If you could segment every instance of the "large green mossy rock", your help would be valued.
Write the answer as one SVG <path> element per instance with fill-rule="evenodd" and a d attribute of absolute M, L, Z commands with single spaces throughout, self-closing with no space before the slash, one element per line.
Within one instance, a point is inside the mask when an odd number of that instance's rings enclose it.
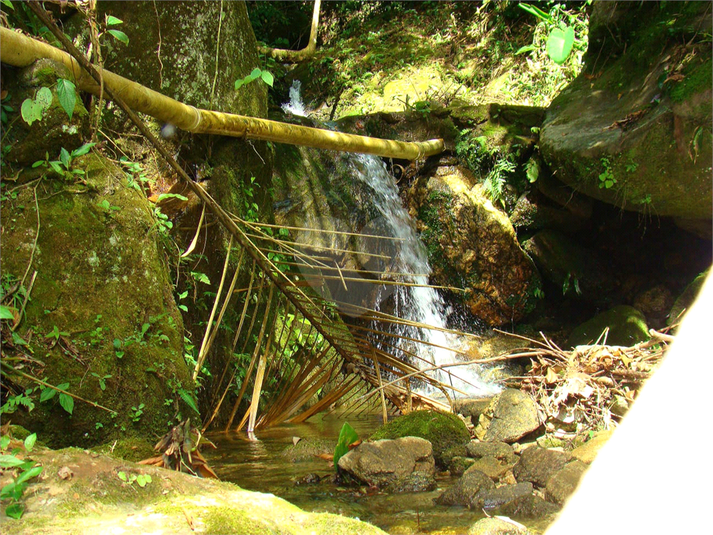
<path fill-rule="evenodd" d="M 600 339 L 604 330 L 608 329 L 606 340 L 607 345 L 628 347 L 649 339 L 648 329 L 645 318 L 641 312 L 631 306 L 619 305 L 598 315 L 574 329 L 569 338 L 569 344 L 573 347 L 593 343 Z M 603 343 L 603 337 L 599 343 Z"/>
<path fill-rule="evenodd" d="M 402 416 L 383 426 L 370 436 L 370 440 L 393 439 L 409 436 L 419 437 L 428 440 L 433 446 L 433 455 L 437 465 L 445 468 L 451 459 L 445 457 L 446 451 L 454 446 L 463 445 L 470 441 L 470 435 L 464 423 L 457 415 L 430 410 L 423 411 L 415 411 Z"/>
<path fill-rule="evenodd" d="M 132 187 L 124 172 L 106 158 L 91 154 L 72 161 L 71 168 L 84 171 L 84 184 L 75 178 L 62 178 L 49 174 L 34 184 L 15 189 L 15 195 L 2 198 L 2 280 L 19 281 L 30 267 L 24 287 L 29 289 L 36 272 L 22 320 L 15 332 L 29 344 L 3 347 L 4 359 L 24 354 L 30 357 L 23 369 L 53 385 L 69 383 L 68 392 L 116 411 L 115 415 L 77 400 L 71 416 L 59 406 L 58 396 L 41 404 L 36 393 L 34 411 L 27 413 L 22 408 L 7 417 L 38 433 L 41 439 L 52 445 L 91 445 L 123 435 L 161 436 L 176 414 L 180 398 L 178 391 L 192 392 L 193 384 L 183 357 L 183 323 L 174 298 L 160 232 L 150 206 L 140 189 Z M 20 378 L 12 379 L 26 389 L 37 385 Z M 190 408 L 182 405 L 183 414 L 190 415 Z"/>
<path fill-rule="evenodd" d="M 710 231 L 712 184 L 711 180 L 712 134 L 711 46 L 702 36 L 699 28 L 711 28 L 711 14 L 708 3 L 648 2 L 601 2 L 595 4 L 590 21 L 590 41 L 584 70 L 552 103 L 547 112 L 540 136 L 540 148 L 544 158 L 558 178 L 582 193 L 622 208 L 660 216 L 671 216 L 695 220 L 707 220 L 708 236 Z"/>

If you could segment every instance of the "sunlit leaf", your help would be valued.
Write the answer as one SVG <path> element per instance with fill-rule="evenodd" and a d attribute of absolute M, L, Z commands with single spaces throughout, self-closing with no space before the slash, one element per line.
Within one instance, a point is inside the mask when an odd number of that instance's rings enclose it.
<path fill-rule="evenodd" d="M 127 35 L 125 33 L 115 29 L 111 29 L 107 30 L 107 32 L 118 40 L 128 45 L 129 43 L 129 39 Z"/>
<path fill-rule="evenodd" d="M 339 459 L 349 451 L 349 445 L 358 440 L 358 435 L 348 422 L 345 422 L 341 429 L 337 445 L 334 452 L 334 465 L 337 469 Z"/>
<path fill-rule="evenodd" d="M 13 455 L 0 455 L 0 468 L 9 468 L 16 467 L 22 465 L 25 461 L 19 459 Z"/>
<path fill-rule="evenodd" d="M 60 104 L 67 114 L 71 121 L 76 102 L 76 87 L 72 81 L 64 79 L 59 79 L 57 83 L 57 93 Z"/>
<path fill-rule="evenodd" d="M 41 474 L 43 470 L 43 466 L 36 466 L 24 472 L 19 476 L 15 482 L 16 484 L 20 484 Z"/>
<path fill-rule="evenodd" d="M 273 86 L 274 81 L 274 77 L 270 72 L 266 71 L 262 71 L 261 73 L 261 77 L 264 82 L 271 87 Z"/>
<path fill-rule="evenodd" d="M 37 437 L 36 433 L 33 433 L 27 437 L 24 441 L 24 446 L 26 450 L 26 451 L 30 452 L 33 448 L 36 442 L 37 438 Z"/>
<path fill-rule="evenodd" d="M 572 49 L 574 42 L 574 29 L 571 27 L 567 27 L 563 30 L 559 28 L 553 29 L 548 38 L 546 48 L 548 56 L 557 64 L 563 64 L 568 57 Z"/>
<path fill-rule="evenodd" d="M 106 23 L 109 27 L 109 25 L 114 25 L 123 24 L 122 20 L 116 17 L 111 15 L 107 15 L 106 19 Z"/>
<path fill-rule="evenodd" d="M 10 308 L 4 305 L 0 305 L 0 319 L 13 320 L 15 319 Z"/>
<path fill-rule="evenodd" d="M 72 397 L 64 393 L 59 393 L 59 402 L 63 409 L 71 415 L 73 413 L 74 401 Z"/>
<path fill-rule="evenodd" d="M 20 519 L 24 512 L 24 505 L 20 503 L 13 503 L 7 507 L 5 511 L 6 515 L 12 518 L 16 519 Z"/>

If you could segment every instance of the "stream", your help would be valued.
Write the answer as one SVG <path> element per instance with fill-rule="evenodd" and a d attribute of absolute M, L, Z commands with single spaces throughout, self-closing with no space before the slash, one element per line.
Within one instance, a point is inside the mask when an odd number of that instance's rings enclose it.
<path fill-rule="evenodd" d="M 247 490 L 273 494 L 311 512 L 328 512 L 359 519 L 373 524 L 390 533 L 463 533 L 485 514 L 460 507 L 435 505 L 433 500 L 458 479 L 445 475 L 437 476 L 438 488 L 431 492 L 391 494 L 366 494 L 365 488 L 340 486 L 332 482 L 334 471 L 332 463 L 315 457 L 314 460 L 292 463 L 281 454 L 292 442 L 293 437 L 309 438 L 314 437 L 336 440 L 344 420 L 332 414 L 327 416 L 318 415 L 308 422 L 299 424 L 284 424 L 272 428 L 256 431 L 259 441 L 249 441 L 244 434 L 228 433 L 214 433 L 207 436 L 218 448 L 206 448 L 202 450 L 208 462 L 222 480 L 232 482 Z M 370 415 L 357 418 L 350 416 L 349 422 L 361 437 L 367 437 L 381 425 L 381 416 Z M 296 485 L 296 480 L 314 472 L 323 478 L 319 483 Z"/>

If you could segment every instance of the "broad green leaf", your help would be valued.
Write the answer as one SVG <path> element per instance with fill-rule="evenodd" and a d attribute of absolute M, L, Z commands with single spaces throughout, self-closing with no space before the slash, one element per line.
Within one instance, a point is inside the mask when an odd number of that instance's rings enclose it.
<path fill-rule="evenodd" d="M 574 42 L 574 29 L 571 27 L 567 27 L 563 30 L 559 28 L 553 29 L 548 38 L 546 48 L 548 56 L 557 64 L 563 64 L 568 57 L 572 49 Z"/>
<path fill-rule="evenodd" d="M 12 340 L 13 344 L 18 345 L 28 346 L 28 343 L 19 335 L 15 332 L 13 330 L 12 335 Z"/>
<path fill-rule="evenodd" d="M 9 468 L 16 467 L 22 465 L 25 461 L 22 460 L 13 455 L 0 455 L 0 468 Z"/>
<path fill-rule="evenodd" d="M 27 437 L 24 441 L 24 446 L 26 450 L 26 451 L 30 452 L 33 448 L 36 442 L 37 438 L 37 437 L 36 433 L 33 433 Z"/>
<path fill-rule="evenodd" d="M 60 155 L 59 157 L 61 162 L 67 170 L 70 168 L 71 161 L 71 157 L 69 153 L 66 149 L 62 147 L 61 150 Z"/>
<path fill-rule="evenodd" d="M 260 76 L 263 71 L 259 68 L 257 67 L 253 69 L 253 71 L 245 78 L 248 78 L 250 82 L 256 79 Z"/>
<path fill-rule="evenodd" d="M 7 516 L 16 519 L 20 519 L 24 512 L 24 505 L 20 503 L 13 503 L 6 508 L 5 512 Z"/>
<path fill-rule="evenodd" d="M 188 406 L 193 409 L 196 413 L 200 414 L 199 410 L 193 397 L 189 392 L 184 389 L 179 389 L 178 392 L 179 395 Z"/>
<path fill-rule="evenodd" d="M 51 388 L 46 387 L 42 389 L 40 397 L 40 402 L 44 402 L 49 400 L 51 399 L 56 395 L 57 391 Z"/>
<path fill-rule="evenodd" d="M 59 79 L 57 83 L 57 93 L 60 104 L 67 114 L 71 121 L 76 102 L 76 88 L 74 83 L 69 80 L 63 79 Z"/>
<path fill-rule="evenodd" d="M 342 427 L 340 433 L 337 446 L 336 446 L 334 454 L 334 465 L 337 469 L 339 459 L 349 451 L 348 446 L 357 440 L 358 440 L 358 435 L 348 422 L 345 422 Z"/>
<path fill-rule="evenodd" d="M 128 45 L 129 43 L 129 39 L 127 35 L 125 33 L 115 29 L 111 29 L 107 30 L 107 32 L 118 40 Z"/>
<path fill-rule="evenodd" d="M 14 317 L 9 307 L 8 307 L 4 305 L 0 305 L 0 319 L 13 320 L 14 320 Z"/>
<path fill-rule="evenodd" d="M 21 115 L 23 119 L 29 126 L 35 121 L 42 120 L 42 108 L 33 100 L 28 98 L 24 100 L 21 106 Z"/>
<path fill-rule="evenodd" d="M 8 436 L 3 436 L 1 437 L 0 438 L 0 449 L 4 450 L 5 449 L 9 446 L 10 441 L 10 437 Z"/>
<path fill-rule="evenodd" d="M 41 106 L 43 110 L 43 113 L 51 106 L 53 97 L 50 89 L 46 87 L 41 87 L 38 91 L 35 97 L 35 102 Z"/>
<path fill-rule="evenodd" d="M 19 476 L 15 482 L 16 484 L 20 484 L 28 480 L 38 476 L 43 470 L 43 466 L 35 466 L 29 470 L 25 471 Z"/>
<path fill-rule="evenodd" d="M 75 158 L 87 154 L 90 150 L 97 143 L 87 143 L 76 149 L 71 153 L 72 158 Z"/>
<path fill-rule="evenodd" d="M 270 72 L 266 71 L 262 71 L 261 73 L 261 77 L 264 82 L 271 87 L 273 86 L 274 81 L 274 77 Z"/>
<path fill-rule="evenodd" d="M 180 200 L 182 201 L 186 201 L 189 199 L 188 198 L 184 196 L 179 194 L 168 193 L 164 193 L 158 196 L 157 202 L 159 202 L 165 199 L 171 198 L 175 198 Z"/>
<path fill-rule="evenodd" d="M 63 383 L 59 385 L 58 384 L 56 388 L 61 391 L 64 391 L 68 389 L 70 385 L 69 383 Z"/>
<path fill-rule="evenodd" d="M 59 402 L 63 409 L 71 415 L 73 411 L 74 401 L 72 397 L 64 393 L 59 393 Z"/>
<path fill-rule="evenodd" d="M 237 90 L 244 85 L 245 81 L 244 79 L 240 79 L 235 81 L 235 90 Z"/>
<path fill-rule="evenodd" d="M 53 171 L 58 174 L 61 175 L 63 174 L 63 170 L 60 161 L 50 161 L 49 164 Z"/>
<path fill-rule="evenodd" d="M 127 477 L 125 472 L 121 471 L 119 473 L 118 471 L 118 476 L 121 480 L 125 482 L 127 481 Z"/>
<path fill-rule="evenodd" d="M 107 15 L 106 20 L 106 24 L 109 25 L 114 25 L 123 24 L 123 21 L 115 16 Z"/>
<path fill-rule="evenodd" d="M 515 52 L 515 55 L 518 55 L 529 52 L 536 50 L 534 45 L 527 45 L 522 47 Z"/>
<path fill-rule="evenodd" d="M 12 2 L 10 1 L 12 0 L 2 0 L 2 4 L 8 7 L 12 10 L 14 11 L 14 7 Z"/>

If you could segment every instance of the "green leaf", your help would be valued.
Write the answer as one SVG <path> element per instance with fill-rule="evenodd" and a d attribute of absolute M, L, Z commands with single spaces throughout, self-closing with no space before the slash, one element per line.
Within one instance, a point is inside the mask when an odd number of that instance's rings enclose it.
<path fill-rule="evenodd" d="M 10 437 L 6 435 L 7 436 L 4 436 L 0 437 L 0 450 L 6 450 L 9 445 L 10 441 Z"/>
<path fill-rule="evenodd" d="M 69 153 L 66 149 L 62 147 L 60 152 L 60 156 L 59 157 L 61 162 L 67 170 L 69 170 L 71 162 L 71 157 Z"/>
<path fill-rule="evenodd" d="M 35 102 L 42 107 L 44 113 L 47 109 L 51 106 L 53 98 L 52 93 L 50 89 L 46 87 L 41 87 L 38 91 L 35 97 Z"/>
<path fill-rule="evenodd" d="M 12 0 L 2 0 L 2 4 L 14 11 L 14 7 L 12 2 L 10 1 Z"/>
<path fill-rule="evenodd" d="M 274 77 L 270 72 L 266 71 L 262 71 L 260 75 L 262 79 L 268 86 L 272 87 L 274 82 Z"/>
<path fill-rule="evenodd" d="M 245 84 L 245 80 L 244 79 L 240 79 L 235 81 L 235 90 L 237 90 Z M 23 116 L 24 118 L 24 115 Z"/>
<path fill-rule="evenodd" d="M 57 93 L 60 104 L 67 114 L 71 121 L 76 102 L 76 87 L 74 83 L 69 80 L 63 79 L 58 79 L 57 86 Z"/>
<path fill-rule="evenodd" d="M 58 384 L 56 388 L 61 391 L 66 391 L 70 386 L 70 384 L 68 383 L 63 383 L 59 385 Z"/>
<path fill-rule="evenodd" d="M 63 409 L 71 415 L 73 411 L 74 401 L 72 397 L 65 393 L 59 393 L 59 402 Z"/>
<path fill-rule="evenodd" d="M 87 154 L 90 150 L 97 143 L 87 143 L 76 149 L 71 153 L 72 158 L 75 158 Z"/>
<path fill-rule="evenodd" d="M 571 27 L 567 27 L 563 30 L 559 28 L 553 29 L 548 38 L 546 48 L 548 56 L 557 64 L 563 64 L 568 57 L 572 49 L 574 41 L 574 29 Z"/>
<path fill-rule="evenodd" d="M 9 307 L 8 307 L 4 305 L 0 305 L 0 319 L 10 320 L 14 320 L 14 317 Z"/>
<path fill-rule="evenodd" d="M 119 473 L 118 471 L 118 476 L 121 480 L 125 482 L 127 481 L 127 477 L 125 472 L 121 471 Z"/>
<path fill-rule="evenodd" d="M 27 452 L 30 452 L 33 448 L 36 442 L 37 437 L 36 433 L 33 433 L 27 437 L 24 441 L 24 446 Z"/>
<path fill-rule="evenodd" d="M 12 335 L 12 340 L 13 344 L 18 345 L 28 346 L 28 343 L 19 335 L 15 332 L 13 330 Z"/>
<path fill-rule="evenodd" d="M 519 3 L 518 6 L 529 13 L 537 17 L 546 22 L 552 22 L 552 17 L 547 13 L 535 6 L 525 3 Z"/>
<path fill-rule="evenodd" d="M 59 161 L 50 161 L 49 164 L 53 171 L 58 174 L 61 175 L 63 174 L 63 170 L 61 166 L 61 162 Z"/>
<path fill-rule="evenodd" d="M 0 468 L 9 468 L 16 467 L 22 465 L 25 461 L 19 459 L 13 455 L 0 455 Z"/>
<path fill-rule="evenodd" d="M 21 115 L 23 119 L 29 126 L 34 122 L 42 119 L 42 110 L 40 106 L 38 106 L 36 102 L 29 98 L 24 100 L 21 106 Z"/>
<path fill-rule="evenodd" d="M 197 413 L 200 414 L 199 410 L 195 401 L 193 397 L 189 392 L 184 389 L 178 389 L 178 393 L 185 403 Z"/>
<path fill-rule="evenodd" d="M 259 68 L 257 67 L 253 69 L 253 71 L 245 78 L 249 80 L 247 81 L 251 81 L 255 80 L 260 77 L 262 72 L 264 72 Z"/>
<path fill-rule="evenodd" d="M 109 25 L 114 25 L 123 24 L 123 20 L 120 19 L 114 16 L 108 15 L 107 15 L 106 19 L 106 23 L 109 27 Z"/>
<path fill-rule="evenodd" d="M 20 503 L 13 503 L 6 508 L 5 512 L 7 516 L 16 519 L 20 519 L 24 512 L 24 505 Z"/>
<path fill-rule="evenodd" d="M 49 400 L 51 399 L 56 395 L 57 391 L 51 388 L 46 387 L 42 389 L 40 397 L 40 402 L 44 402 Z"/>
<path fill-rule="evenodd" d="M 179 194 L 168 193 L 164 193 L 158 196 L 157 202 L 159 202 L 165 199 L 174 198 L 178 199 L 182 201 L 186 201 L 189 199 L 188 198 L 184 196 Z"/>
<path fill-rule="evenodd" d="M 18 485 L 28 480 L 38 476 L 43 470 L 43 466 L 36 466 L 24 472 L 17 478 L 18 479 L 14 482 Z"/>
<path fill-rule="evenodd" d="M 348 422 L 345 422 L 342 427 L 340 433 L 337 446 L 336 446 L 334 454 L 334 465 L 337 469 L 339 459 L 349 451 L 348 446 L 357 440 L 358 440 L 358 435 Z"/>
<path fill-rule="evenodd" d="M 129 43 L 129 39 L 127 35 L 125 33 L 115 29 L 110 29 L 106 31 L 115 38 L 120 41 L 128 45 Z"/>
<path fill-rule="evenodd" d="M 522 47 L 515 52 L 515 55 L 518 55 L 529 52 L 533 51 L 537 48 L 533 45 L 527 45 Z"/>

